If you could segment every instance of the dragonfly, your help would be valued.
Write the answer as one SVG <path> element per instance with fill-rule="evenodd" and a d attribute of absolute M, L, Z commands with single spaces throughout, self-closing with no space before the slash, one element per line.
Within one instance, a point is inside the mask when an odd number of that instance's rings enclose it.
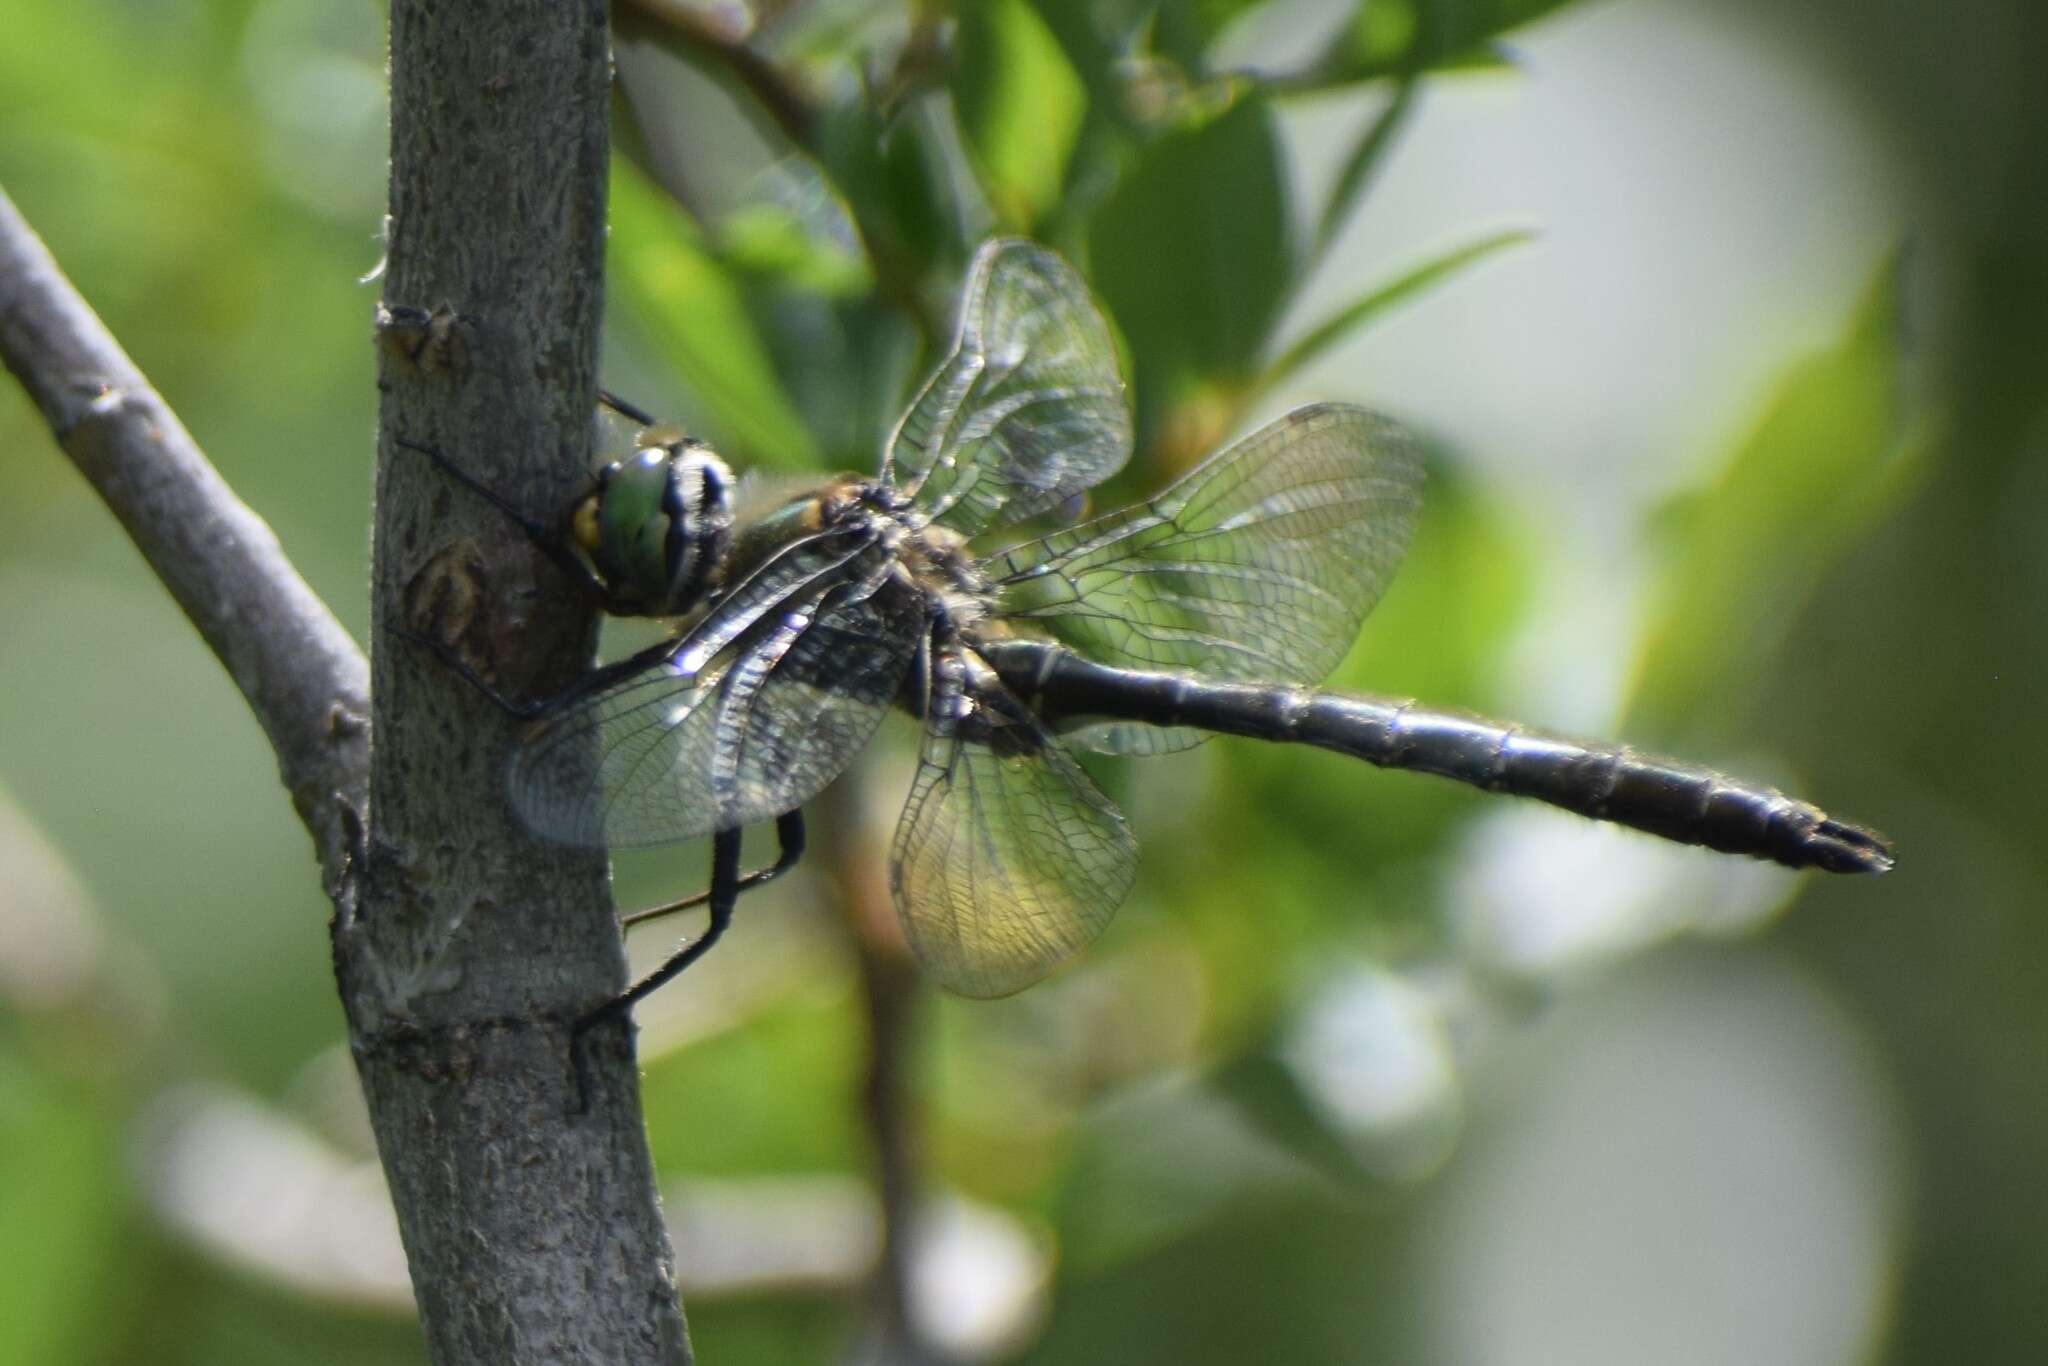
<path fill-rule="evenodd" d="M 1133 428 L 1110 332 L 1079 275 L 1056 253 L 1023 239 L 995 239 L 980 247 L 966 277 L 953 344 L 887 438 L 877 476 L 844 475 L 786 497 L 752 495 L 713 449 L 607 395 L 642 430 L 560 520 L 536 522 L 431 450 L 437 463 L 506 512 L 609 613 L 673 620 L 673 634 L 538 703 L 513 704 L 445 651 L 449 663 L 527 723 L 508 761 L 508 800 L 535 833 L 566 844 L 623 848 L 711 838 L 709 889 L 624 919 L 627 924 L 703 904 L 709 924 L 656 970 L 576 1022 L 576 1036 L 630 1008 L 703 955 L 729 927 L 738 896 L 789 869 L 803 854 L 802 807 L 847 768 L 893 709 L 922 724 L 918 762 L 887 860 L 891 890 L 906 942 L 925 973 L 958 995 L 1001 998 L 1039 981 L 1095 940 L 1132 888 L 1139 858 L 1132 830 L 1076 754 L 1155 755 L 1223 734 L 1311 746 L 1535 800 L 1673 840 L 1835 873 L 1886 872 L 1893 856 L 1884 837 L 1780 792 L 1612 743 L 1571 739 L 1409 700 L 1321 690 L 1401 564 L 1420 506 L 1424 466 L 1417 440 L 1388 417 L 1340 402 L 1303 406 L 1210 456 L 1149 500 L 1084 521 L 1070 515 L 1085 493 L 1127 463 Z M 773 821 L 780 848 L 773 865 L 741 874 L 741 831 Z"/>

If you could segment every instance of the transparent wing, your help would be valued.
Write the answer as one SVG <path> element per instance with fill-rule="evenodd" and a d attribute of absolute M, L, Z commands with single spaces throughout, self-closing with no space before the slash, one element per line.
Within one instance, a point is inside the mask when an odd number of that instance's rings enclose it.
<path fill-rule="evenodd" d="M 1082 280 L 1056 253 L 1021 239 L 992 239 L 977 252 L 964 287 L 958 333 L 953 349 L 920 391 L 890 437 L 884 460 L 885 479 L 916 500 L 932 519 L 966 536 L 1052 510 L 1122 467 L 1131 447 L 1130 417 L 1110 335 Z"/>
<path fill-rule="evenodd" d="M 1325 404 L 1297 409 L 1208 459 L 1150 501 L 1056 533 L 984 562 L 1005 617 L 1036 620 L 1059 641 L 1095 660 L 1124 667 L 1190 671 L 1220 680 L 1307 684 L 1319 683 L 1341 661 L 1404 555 L 1420 504 L 1421 460 L 1415 440 L 1390 420 L 1353 406 Z M 1086 742 L 1126 753 L 1177 747 L 1180 734 L 1119 725 L 1090 733 Z"/>
<path fill-rule="evenodd" d="M 902 594 L 885 581 L 883 552 L 871 545 L 852 552 L 823 539 L 786 555 L 666 652 L 638 668 L 601 681 L 562 713 L 537 723 L 515 754 L 507 783 L 513 807 L 536 833 L 571 844 L 631 847 L 680 841 L 761 821 L 794 809 L 832 780 L 867 741 L 896 694 L 915 650 L 917 618 Z"/>
<path fill-rule="evenodd" d="M 958 689 L 936 688 L 914 786 L 895 833 L 891 859 L 892 890 L 904 932 L 922 968 L 949 990 L 977 999 L 1009 995 L 1039 980 L 1099 935 L 1127 894 L 1135 876 L 1137 846 L 1121 814 L 1031 713 L 991 679 L 968 717 L 947 721 L 945 714 L 957 710 Z"/>

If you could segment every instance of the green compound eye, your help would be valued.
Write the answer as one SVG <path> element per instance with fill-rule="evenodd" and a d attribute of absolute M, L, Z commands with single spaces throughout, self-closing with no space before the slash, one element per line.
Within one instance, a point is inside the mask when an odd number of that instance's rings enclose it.
<path fill-rule="evenodd" d="M 570 521 L 570 534 L 577 547 L 594 562 L 597 558 L 600 541 L 599 510 L 600 494 L 593 492 L 580 500 L 572 511 Z"/>
<path fill-rule="evenodd" d="M 733 514 L 731 505 L 732 473 L 707 446 L 685 438 L 666 445 L 645 446 L 609 470 L 598 491 L 572 514 L 572 533 L 610 586 L 645 615 L 678 615 L 696 605 L 709 589 L 729 546 Z"/>

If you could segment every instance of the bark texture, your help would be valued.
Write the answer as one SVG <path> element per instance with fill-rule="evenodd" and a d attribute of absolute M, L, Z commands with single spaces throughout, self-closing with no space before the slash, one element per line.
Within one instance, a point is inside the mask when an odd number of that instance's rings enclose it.
<path fill-rule="evenodd" d="M 530 697 L 558 689 L 587 661 L 595 624 L 587 605 L 506 518 L 399 441 L 433 447 L 538 520 L 551 520 L 587 479 L 601 312 L 609 88 L 608 21 L 602 0 L 502 0 L 466 6 L 395 0 L 391 8 L 392 156 L 374 560 L 371 811 L 357 902 L 333 927 L 337 975 L 433 1358 L 443 1366 L 689 1361 L 689 1352 L 641 1120 L 629 1026 L 597 1032 L 589 1111 L 575 1114 L 569 1024 L 625 983 L 603 852 L 542 844 L 523 832 L 504 802 L 504 760 L 518 727 L 399 629 L 442 639 L 505 694 Z"/>

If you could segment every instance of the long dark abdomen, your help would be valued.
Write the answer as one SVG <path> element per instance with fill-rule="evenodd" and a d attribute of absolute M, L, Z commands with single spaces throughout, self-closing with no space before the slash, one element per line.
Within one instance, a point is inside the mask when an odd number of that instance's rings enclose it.
<path fill-rule="evenodd" d="M 1747 785 L 1699 766 L 1636 752 L 1625 746 L 1560 738 L 1454 711 L 1427 708 L 1410 701 L 1291 688 L 1209 682 L 1185 675 L 1124 669 L 1094 663 L 1057 646 L 1035 641 L 1007 641 L 988 645 L 982 652 L 1009 688 L 1053 721 L 1098 718 L 1188 727 L 1273 741 L 1306 744 L 1360 758 L 1379 766 L 1428 772 L 1494 791 L 1533 798 L 1591 818 L 1622 824 L 1679 842 L 1835 872 L 1886 872 L 1893 864 L 1890 846 L 1881 836 L 1769 788 Z"/>

